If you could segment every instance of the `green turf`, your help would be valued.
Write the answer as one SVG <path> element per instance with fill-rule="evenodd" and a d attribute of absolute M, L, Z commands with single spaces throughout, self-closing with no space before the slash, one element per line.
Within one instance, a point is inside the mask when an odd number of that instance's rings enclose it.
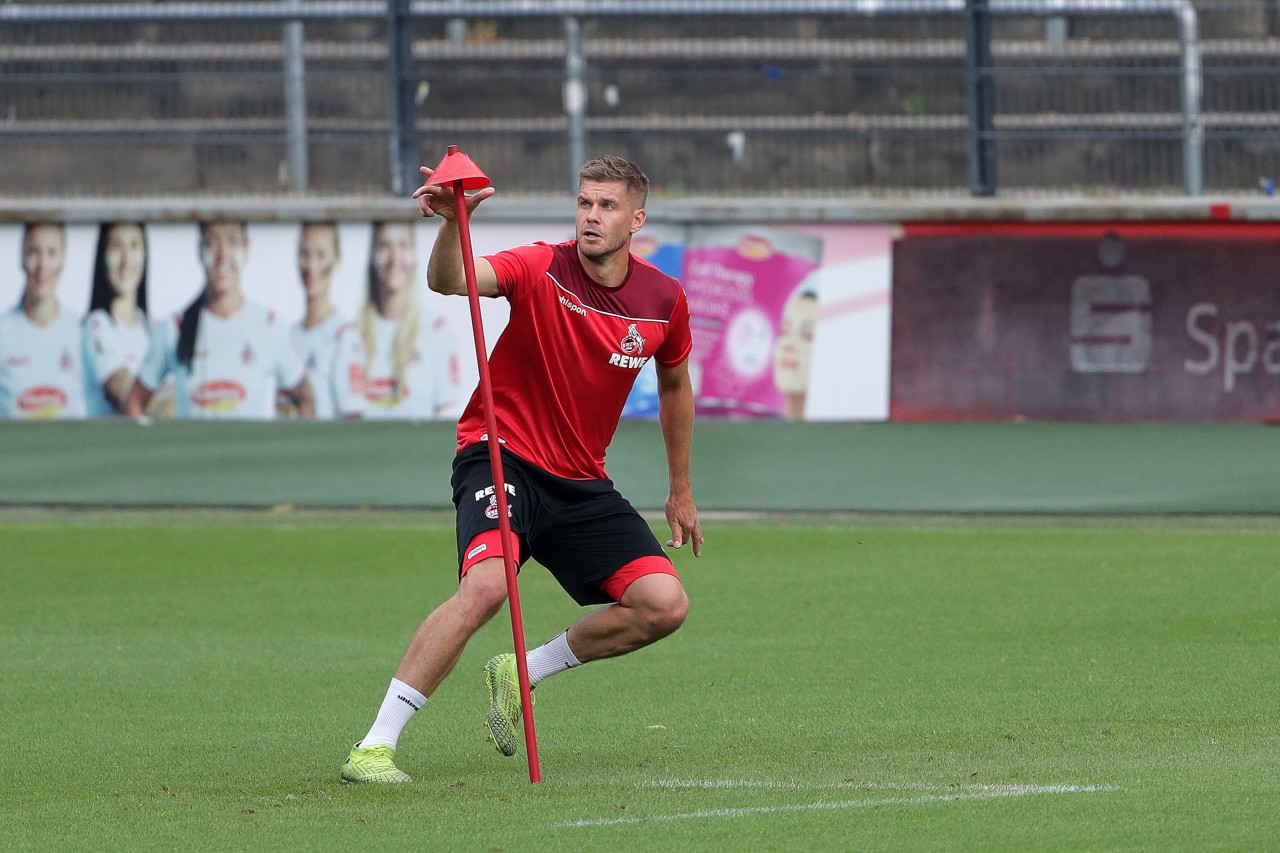
<path fill-rule="evenodd" d="M 700 419 L 694 439 L 694 480 L 700 508 L 727 511 L 1103 514 L 1280 514 L 1280 432 L 1274 426 L 1250 423 L 789 423 Z M 145 427 L 125 420 L 24 423 L 0 421 L 0 506 L 135 506 L 452 508 L 449 482 L 457 426 L 447 422 L 157 422 Z M 653 421 L 624 420 L 609 447 L 607 469 L 631 502 L 642 509 L 662 509 L 669 487 L 660 431 Z"/>
<path fill-rule="evenodd" d="M 426 610 L 452 588 L 452 530 L 437 516 L 34 514 L 1 516 L 0 688 L 0 848 L 18 850 L 230 850 L 409 849 L 499 851 L 946 850 L 1263 850 L 1280 840 L 1280 654 L 1280 530 L 1273 524 L 1053 524 L 1028 520 L 996 526 L 842 519 L 708 522 L 706 557 L 677 556 L 694 604 L 688 624 L 672 638 L 639 653 L 558 676 L 539 687 L 538 720 L 544 782 L 530 785 L 521 755 L 504 760 L 483 741 L 483 660 L 511 644 L 505 614 L 485 629 L 401 741 L 400 762 L 416 783 L 392 789 L 338 785 L 340 760 L 367 727 L 408 636 Z M 522 591 L 529 640 L 548 639 L 580 613 L 536 566 L 524 575 Z"/>

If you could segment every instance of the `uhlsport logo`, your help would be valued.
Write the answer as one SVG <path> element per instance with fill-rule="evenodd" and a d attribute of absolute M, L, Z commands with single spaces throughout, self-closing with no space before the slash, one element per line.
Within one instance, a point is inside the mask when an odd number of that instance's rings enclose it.
<path fill-rule="evenodd" d="M 611 353 L 608 364 L 615 366 L 638 370 L 647 363 L 650 357 L 642 355 L 646 342 L 645 338 L 638 331 L 635 323 L 629 325 L 628 331 L 620 343 L 621 353 L 617 352 Z"/>
<path fill-rule="evenodd" d="M 562 293 L 559 297 L 559 301 L 562 305 L 573 313 L 580 315 L 585 316 L 586 312 L 584 308 L 566 297 Z"/>

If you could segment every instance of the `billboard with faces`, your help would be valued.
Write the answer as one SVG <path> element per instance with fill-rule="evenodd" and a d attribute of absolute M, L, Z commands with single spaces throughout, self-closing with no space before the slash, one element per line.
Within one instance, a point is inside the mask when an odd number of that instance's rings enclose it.
<path fill-rule="evenodd" d="M 157 417 L 270 418 L 298 416 L 287 397 L 294 356 L 334 400 L 316 409 L 319 416 L 455 420 L 478 381 L 468 304 L 464 298 L 438 296 L 425 288 L 425 270 L 436 228 L 435 222 L 407 219 L 388 222 L 53 223 L 34 231 L 21 224 L 0 224 L 0 417 L 17 419 L 118 416 L 130 389 L 119 382 L 143 372 L 159 386 L 146 414 Z M 893 229 L 876 225 L 683 225 L 650 220 L 633 243 L 633 252 L 686 283 L 695 345 L 690 364 L 701 416 L 825 420 L 882 420 L 888 412 L 889 255 Z M 197 300 L 224 286 L 264 318 L 249 342 L 238 341 L 226 359 L 229 379 L 205 366 L 217 360 L 207 345 L 197 348 L 186 365 L 160 360 L 168 369 L 144 369 L 148 354 Z M 573 239 L 573 222 L 472 223 L 473 248 L 479 256 L 532 242 Z M 657 382 L 651 365 L 642 371 L 623 415 L 646 418 L 657 414 Z M 491 349 L 507 320 L 506 301 L 484 298 L 481 305 L 486 344 Z M 325 318 L 335 337 L 328 350 L 300 333 Z M 256 381 L 268 382 L 274 404 L 248 409 Z M 345 349 L 347 365 L 322 374 L 337 349 Z M 210 225 L 234 232 L 228 249 L 210 234 Z"/>

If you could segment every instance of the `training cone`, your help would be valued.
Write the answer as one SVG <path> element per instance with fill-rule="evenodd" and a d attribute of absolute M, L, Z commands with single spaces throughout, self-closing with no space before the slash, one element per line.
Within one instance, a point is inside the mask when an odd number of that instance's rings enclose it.
<path fill-rule="evenodd" d="M 430 184 L 443 185 L 460 182 L 464 190 L 476 190 L 489 186 L 492 180 L 465 154 L 459 151 L 457 145 L 449 145 L 445 156 L 435 168 L 429 180 Z"/>

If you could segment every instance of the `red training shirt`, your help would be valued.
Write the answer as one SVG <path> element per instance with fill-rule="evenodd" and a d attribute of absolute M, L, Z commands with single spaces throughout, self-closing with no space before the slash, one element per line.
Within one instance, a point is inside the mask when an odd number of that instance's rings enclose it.
<path fill-rule="evenodd" d="M 628 395 L 639 371 L 652 358 L 665 367 L 685 361 L 692 349 L 688 304 L 680 283 L 632 254 L 624 283 L 614 289 L 601 286 L 587 275 L 577 256 L 576 240 L 553 245 L 537 243 L 487 256 L 496 273 L 500 294 L 511 302 L 510 320 L 490 354 L 490 370 L 499 436 L 507 450 L 559 477 L 579 480 L 604 478 L 605 451 L 615 432 Z M 486 428 L 480 388 L 475 389 L 458 423 L 458 450 L 485 440 Z"/>

